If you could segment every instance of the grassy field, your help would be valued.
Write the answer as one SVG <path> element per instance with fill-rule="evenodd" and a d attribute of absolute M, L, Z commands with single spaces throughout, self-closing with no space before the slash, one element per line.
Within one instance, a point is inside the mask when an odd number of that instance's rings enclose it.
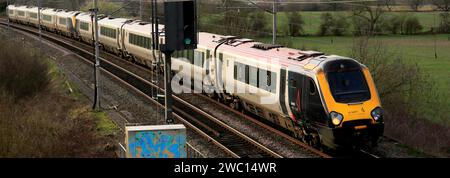
<path fill-rule="evenodd" d="M 439 18 L 439 12 L 388 12 L 383 16 L 386 17 L 397 15 L 401 15 L 416 16 L 423 27 L 423 31 L 429 31 L 433 27 L 439 26 L 440 19 Z M 304 32 L 308 35 L 314 35 L 318 33 L 318 30 L 321 23 L 321 19 L 320 18 L 322 14 L 327 13 L 323 11 L 311 11 L 309 12 L 301 12 L 301 14 L 305 23 L 303 29 L 304 27 Z M 285 27 L 287 23 L 287 17 L 285 12 L 280 13 L 278 18 L 280 27 Z M 350 21 L 351 12 L 347 12 L 341 11 L 343 12 L 330 12 L 334 16 L 341 15 L 346 18 Z M 268 24 L 272 24 L 272 17 L 269 13 L 267 16 Z M 350 26 L 349 30 L 353 29 Z M 281 28 L 282 32 L 285 29 Z"/>

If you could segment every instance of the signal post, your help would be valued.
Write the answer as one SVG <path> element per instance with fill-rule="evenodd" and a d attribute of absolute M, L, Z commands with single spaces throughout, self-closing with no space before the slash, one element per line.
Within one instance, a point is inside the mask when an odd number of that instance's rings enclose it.
<path fill-rule="evenodd" d="M 197 48 L 198 39 L 197 32 L 197 23 L 196 0 L 167 0 L 164 2 L 165 18 L 165 44 L 161 44 L 161 50 L 165 56 L 164 78 L 165 92 L 165 115 L 166 123 L 169 124 L 173 123 L 172 106 L 173 102 L 172 97 L 171 78 L 172 80 L 171 69 L 171 56 L 174 51 L 183 50 L 192 50 Z"/>

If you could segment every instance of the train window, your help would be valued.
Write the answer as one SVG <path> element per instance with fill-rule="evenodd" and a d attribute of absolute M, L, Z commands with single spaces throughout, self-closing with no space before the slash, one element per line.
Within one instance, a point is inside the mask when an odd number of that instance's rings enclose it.
<path fill-rule="evenodd" d="M 241 82 L 246 82 L 246 77 L 245 73 L 246 75 L 245 69 L 246 71 L 245 67 L 246 69 L 245 65 L 238 62 L 235 62 L 234 67 L 235 65 L 235 75 L 236 75 L 235 79 Z"/>
<path fill-rule="evenodd" d="M 201 67 L 203 64 L 203 53 L 199 51 L 195 50 L 194 51 L 194 65 L 199 66 Z"/>
<path fill-rule="evenodd" d="M 52 21 L 52 17 L 49 15 L 43 15 L 43 20 L 46 21 L 51 22 Z"/>
<path fill-rule="evenodd" d="M 245 65 L 245 83 L 248 84 L 249 84 L 249 66 L 247 65 Z"/>
<path fill-rule="evenodd" d="M 188 50 L 183 50 L 183 58 L 187 59 L 188 57 Z"/>
<path fill-rule="evenodd" d="M 238 68 L 236 64 L 234 66 L 234 80 L 237 80 L 237 78 L 238 74 L 237 76 Z"/>
<path fill-rule="evenodd" d="M 116 39 L 116 34 L 117 36 L 116 32 L 117 33 L 115 29 L 113 29 L 105 27 L 101 27 L 100 31 L 101 35 Z"/>
<path fill-rule="evenodd" d="M 175 51 L 172 55 L 172 57 L 177 58 L 178 58 L 178 51 Z"/>
<path fill-rule="evenodd" d="M 89 23 L 84 22 L 80 22 L 80 29 L 81 29 L 85 31 L 89 31 Z"/>
<path fill-rule="evenodd" d="M 9 10 L 9 14 L 14 14 L 14 10 Z"/>
<path fill-rule="evenodd" d="M 37 19 L 37 13 L 29 13 L 29 16 L 34 19 Z"/>
<path fill-rule="evenodd" d="M 269 70 L 259 69 L 259 88 L 263 89 L 269 92 L 276 93 L 276 75 L 278 75 L 274 72 L 268 71 Z"/>
<path fill-rule="evenodd" d="M 219 60 L 222 61 L 223 61 L 223 53 L 219 53 Z"/>
<path fill-rule="evenodd" d="M 297 87 L 297 80 L 293 79 L 291 79 L 290 82 L 290 87 L 295 88 Z"/>
<path fill-rule="evenodd" d="M 270 82 L 266 82 L 268 81 L 268 76 L 266 75 L 268 71 L 263 69 L 259 69 L 259 82 L 258 82 L 260 90 L 261 89 L 268 90 L 268 86 Z"/>
<path fill-rule="evenodd" d="M 258 71 L 258 68 L 251 66 L 249 66 L 249 80 L 248 84 L 249 84 L 255 87 L 259 87 L 259 80 L 258 73 L 259 75 Z"/>
<path fill-rule="evenodd" d="M 151 38 L 146 37 L 138 35 L 131 33 L 130 32 L 129 39 L 129 43 L 143 48 L 150 49 L 151 49 Z"/>
<path fill-rule="evenodd" d="M 25 15 L 24 11 L 18 11 L 18 15 L 21 16 L 25 16 Z"/>
<path fill-rule="evenodd" d="M 310 79 L 309 80 L 309 91 L 310 95 L 315 95 L 317 92 L 314 80 Z"/>
<path fill-rule="evenodd" d="M 270 85 L 268 85 L 269 89 L 270 92 L 275 93 L 276 93 L 277 89 L 277 73 L 275 72 L 270 72 Z"/>
<path fill-rule="evenodd" d="M 205 54 L 206 53 L 202 52 L 202 59 L 201 66 L 203 66 L 205 62 Z"/>
<path fill-rule="evenodd" d="M 322 123 L 326 123 L 327 121 L 327 117 L 328 117 L 324 109 L 322 101 L 319 94 L 318 93 L 318 89 L 316 85 L 315 86 L 315 81 L 311 78 L 307 77 L 305 82 L 307 82 L 307 90 L 305 94 L 309 93 L 309 96 L 306 96 L 305 109 L 306 117 L 311 120 L 317 122 Z"/>
<path fill-rule="evenodd" d="M 194 50 L 187 50 L 188 56 L 188 61 L 191 63 L 189 64 L 194 64 L 194 56 L 195 58 Z"/>
<path fill-rule="evenodd" d="M 67 23 L 67 19 L 63 18 L 59 18 L 59 24 L 64 25 L 68 24 Z"/>
<path fill-rule="evenodd" d="M 210 59 L 210 50 L 207 50 L 206 57 L 206 59 Z"/>

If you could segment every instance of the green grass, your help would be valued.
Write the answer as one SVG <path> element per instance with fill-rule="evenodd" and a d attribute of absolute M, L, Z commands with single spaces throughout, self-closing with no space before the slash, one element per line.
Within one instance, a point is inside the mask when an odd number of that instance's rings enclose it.
<path fill-rule="evenodd" d="M 109 118 L 106 113 L 102 112 L 96 112 L 90 111 L 90 107 L 83 107 L 75 110 L 70 111 L 68 115 L 72 118 L 75 118 L 84 113 L 90 112 L 96 123 L 96 129 L 100 135 L 104 136 L 108 136 L 115 135 L 119 130 L 118 126 Z M 66 90 L 71 90 L 70 96 L 75 99 L 79 100 L 81 99 L 85 99 L 85 96 L 72 84 L 66 79 L 64 73 L 61 72 L 57 65 L 55 61 L 48 59 L 47 62 L 49 71 L 48 73 L 52 80 L 58 80 L 58 84 L 62 88 Z"/>
<path fill-rule="evenodd" d="M 353 12 L 347 11 L 337 11 L 333 12 L 329 11 L 304 11 L 300 13 L 304 21 L 303 29 L 305 35 L 310 36 L 314 36 L 318 33 L 321 22 L 321 15 L 328 12 L 332 14 L 335 17 L 341 17 L 346 18 L 349 24 L 345 35 L 351 35 L 353 30 L 351 17 Z M 434 27 L 438 27 L 440 23 L 440 19 L 439 14 L 442 12 L 387 12 L 381 16 L 383 18 L 387 18 L 396 15 L 416 16 L 423 27 L 422 32 L 427 32 Z M 209 14 L 200 17 L 200 24 L 211 27 L 215 26 L 219 27 L 224 24 L 218 24 L 219 20 L 224 14 Z M 287 12 L 278 12 L 278 35 L 286 35 L 288 19 L 287 16 Z M 266 27 L 260 30 L 268 34 L 272 34 L 272 14 L 265 13 Z M 247 20 L 248 17 L 237 15 L 232 15 L 232 17 L 240 21 Z"/>
<path fill-rule="evenodd" d="M 112 136 L 119 132 L 119 129 L 117 125 L 109 118 L 108 117 L 106 113 L 102 112 L 92 112 L 92 116 L 93 116 L 97 124 L 97 130 L 101 135 L 106 136 Z"/>
<path fill-rule="evenodd" d="M 386 12 L 383 17 L 387 17 L 395 15 L 407 15 L 416 16 L 423 27 L 423 31 L 429 31 L 433 27 L 439 26 L 440 19 L 439 16 L 440 12 Z M 305 23 L 303 28 L 306 35 L 317 35 L 321 22 L 321 18 L 320 18 L 322 14 L 326 13 L 326 11 L 308 11 L 304 12 L 301 12 L 301 14 Z M 280 12 L 278 18 L 279 24 L 281 32 L 283 32 L 285 28 L 288 21 L 287 16 L 285 12 Z M 341 11 L 336 12 L 330 12 L 334 16 L 338 15 L 342 15 L 343 17 L 347 17 L 349 23 L 351 19 L 350 16 L 352 15 L 351 12 Z M 267 24 L 272 24 L 272 18 L 271 14 L 266 14 L 267 18 Z M 353 30 L 349 27 L 349 31 Z"/>

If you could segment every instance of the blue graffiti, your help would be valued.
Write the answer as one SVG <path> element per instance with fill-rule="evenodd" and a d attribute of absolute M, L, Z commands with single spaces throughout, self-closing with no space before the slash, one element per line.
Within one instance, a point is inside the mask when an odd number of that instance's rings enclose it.
<path fill-rule="evenodd" d="M 186 136 L 181 133 L 169 132 L 171 133 L 154 132 L 150 132 L 145 131 L 137 133 L 133 136 L 128 139 L 129 149 L 129 154 L 134 158 L 186 158 L 186 150 L 185 146 L 186 142 Z"/>

